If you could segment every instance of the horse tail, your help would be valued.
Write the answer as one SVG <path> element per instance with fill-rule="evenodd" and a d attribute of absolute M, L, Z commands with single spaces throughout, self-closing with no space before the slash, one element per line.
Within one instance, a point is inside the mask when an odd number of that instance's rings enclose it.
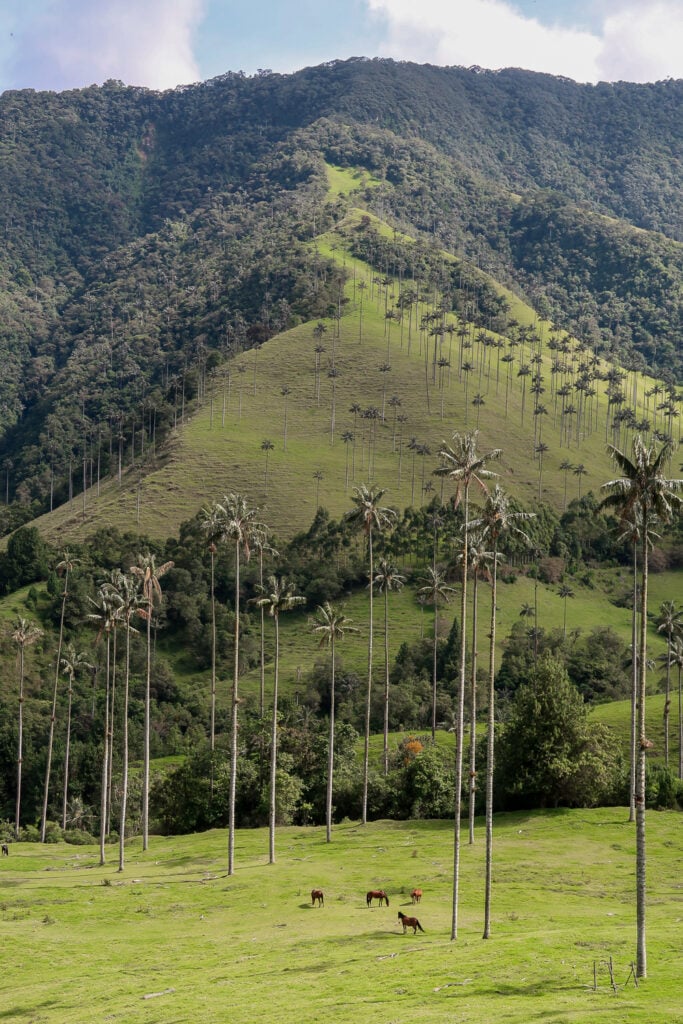
<path fill-rule="evenodd" d="M 416 918 L 416 924 L 418 929 L 422 932 L 424 932 L 424 930 L 421 925 L 419 921 Z"/>
<path fill-rule="evenodd" d="M 384 897 L 386 902 L 387 908 L 389 905 L 389 899 L 385 892 L 385 894 Z"/>

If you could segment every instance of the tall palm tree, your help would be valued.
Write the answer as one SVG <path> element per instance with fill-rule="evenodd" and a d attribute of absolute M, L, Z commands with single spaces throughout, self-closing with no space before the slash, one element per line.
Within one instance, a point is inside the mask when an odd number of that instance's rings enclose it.
<path fill-rule="evenodd" d="M 331 842 L 335 731 L 335 701 L 336 643 L 348 633 L 359 633 L 358 629 L 351 625 L 352 621 L 344 615 L 341 609 L 326 602 L 317 608 L 317 617 L 311 631 L 319 637 L 320 647 L 329 647 L 331 656 L 331 681 L 327 784 L 326 799 L 326 842 Z"/>
<path fill-rule="evenodd" d="M 48 800 L 56 714 L 57 696 L 60 671 L 64 629 L 65 611 L 68 594 L 68 587 L 69 575 L 79 562 L 68 549 L 63 552 L 62 557 L 56 567 L 57 574 L 64 577 L 64 583 L 62 595 L 55 676 L 54 680 L 49 734 L 48 741 L 41 822 L 41 843 L 45 842 L 46 832 Z"/>
<path fill-rule="evenodd" d="M 405 577 L 400 574 L 395 566 L 383 557 L 379 563 L 373 582 L 379 592 L 384 594 L 384 632 L 385 666 L 384 712 L 383 723 L 384 729 L 383 738 L 383 756 L 384 774 L 388 775 L 388 733 L 389 711 L 389 628 L 388 599 L 390 591 L 400 591 L 405 582 Z"/>
<path fill-rule="evenodd" d="M 148 551 L 137 556 L 136 560 L 139 564 L 130 567 L 130 573 L 141 581 L 142 596 L 147 608 L 138 610 L 138 614 L 146 619 L 146 674 L 144 708 L 144 738 L 142 808 L 143 851 L 148 850 L 149 812 L 150 746 L 150 732 L 151 716 L 150 712 L 151 666 L 151 627 L 155 603 L 162 603 L 162 593 L 160 580 L 175 564 L 171 560 L 157 566 L 155 555 Z"/>
<path fill-rule="evenodd" d="M 495 555 L 485 548 L 485 538 L 483 532 L 477 529 L 472 531 L 469 542 L 469 562 L 472 574 L 473 587 L 472 594 L 472 623 L 470 697 L 470 753 L 468 798 L 469 843 L 474 844 L 474 828 L 476 793 L 476 732 L 477 710 L 477 675 L 478 653 L 477 643 L 478 627 L 478 586 L 481 575 L 489 573 L 489 566 Z"/>
<path fill-rule="evenodd" d="M 18 651 L 18 726 L 17 765 L 17 785 L 15 815 L 15 838 L 19 839 L 22 785 L 23 743 L 23 714 L 25 667 L 25 648 L 34 645 L 43 635 L 43 630 L 36 625 L 21 617 L 15 621 L 11 634 L 11 638 Z"/>
<path fill-rule="evenodd" d="M 683 664 L 683 636 L 676 636 L 672 643 L 670 655 L 671 664 L 677 668 L 678 694 L 678 746 L 679 750 L 678 769 L 678 773 L 679 779 L 683 780 L 683 693 L 682 686 Z"/>
<path fill-rule="evenodd" d="M 567 493 L 568 471 L 575 469 L 569 460 L 565 459 L 560 464 L 559 468 L 564 473 L 564 490 L 563 511 L 566 511 L 567 503 Z"/>
<path fill-rule="evenodd" d="M 239 609 L 240 585 L 240 563 L 242 555 L 248 563 L 254 538 L 266 530 L 265 525 L 257 520 L 258 509 L 250 506 L 246 497 L 240 494 L 231 493 L 225 496 L 221 504 L 222 513 L 224 517 L 223 540 L 234 545 L 235 557 L 234 640 L 234 659 L 231 701 L 231 757 L 229 791 L 229 829 L 228 852 L 228 874 L 232 875 L 234 871 L 235 808 L 238 750 L 238 703 L 240 618 Z"/>
<path fill-rule="evenodd" d="M 454 588 L 447 585 L 445 574 L 434 564 L 427 568 L 425 577 L 420 578 L 424 585 L 418 589 L 418 595 L 423 596 L 425 601 L 434 604 L 434 617 L 432 671 L 432 713 L 431 717 L 432 739 L 435 742 L 437 709 L 437 669 L 438 647 L 438 612 L 440 600 L 447 604 L 450 599 L 450 594 L 454 592 Z"/>
<path fill-rule="evenodd" d="M 367 539 L 369 569 L 368 573 L 369 585 L 369 621 L 368 668 L 365 717 L 363 794 L 362 799 L 362 823 L 367 824 L 367 808 L 369 765 L 369 745 L 373 664 L 373 588 L 372 584 L 374 577 L 373 538 L 375 531 L 380 533 L 392 525 L 396 517 L 395 510 L 379 505 L 386 491 L 373 485 L 362 484 L 354 488 L 352 500 L 354 507 L 345 514 L 345 519 L 362 531 Z"/>
<path fill-rule="evenodd" d="M 92 669 L 92 665 L 81 652 L 77 652 L 73 644 L 69 643 L 65 645 L 63 654 L 61 658 L 61 665 L 63 673 L 68 677 L 68 695 L 64 771 L 62 818 L 62 829 L 65 830 L 67 825 L 67 816 L 71 730 L 73 687 L 75 677 L 79 670 L 86 668 Z"/>
<path fill-rule="evenodd" d="M 120 598 L 116 591 L 104 582 L 98 589 L 96 599 L 88 598 L 95 611 L 87 615 L 88 620 L 99 624 L 96 642 L 104 635 L 106 639 L 105 668 L 105 695 L 102 776 L 100 815 L 100 866 L 104 865 L 106 859 L 105 846 L 107 831 L 108 801 L 110 766 L 110 757 L 112 742 L 113 707 L 110 707 L 110 694 L 114 694 L 111 685 L 111 640 L 116 626 L 117 616 L 120 606 Z"/>
<path fill-rule="evenodd" d="M 264 492 L 267 498 L 268 488 L 268 469 L 269 455 L 275 446 L 271 439 L 264 439 L 261 443 L 260 448 L 265 454 Z"/>
<path fill-rule="evenodd" d="M 563 636 L 566 640 L 567 630 L 567 599 L 575 596 L 573 589 L 567 583 L 561 583 L 558 593 L 560 598 L 563 599 L 564 604 L 563 621 Z"/>
<path fill-rule="evenodd" d="M 667 638 L 667 649 L 665 657 L 666 672 L 664 716 L 664 745 L 665 765 L 669 765 L 669 729 L 670 707 L 671 702 L 670 695 L 671 653 L 673 637 L 680 634 L 683 629 L 683 609 L 677 608 L 674 601 L 664 601 L 660 606 L 660 611 L 658 623 L 658 632 L 664 632 Z"/>
<path fill-rule="evenodd" d="M 266 611 L 274 619 L 275 635 L 275 649 L 271 741 L 270 792 L 269 813 L 269 863 L 275 863 L 276 788 L 277 768 L 279 653 L 279 620 L 280 614 L 306 602 L 304 596 L 293 594 L 294 584 L 285 577 L 270 575 L 267 582 L 267 586 L 263 588 L 263 596 L 254 599 L 255 604 Z"/>
<path fill-rule="evenodd" d="M 119 862 L 118 871 L 123 872 L 125 864 L 125 845 L 129 768 L 129 736 L 128 721 L 130 677 L 131 634 L 138 632 L 132 624 L 133 615 L 146 615 L 145 600 L 142 594 L 138 577 L 118 572 L 112 579 L 112 585 L 116 590 L 119 604 L 117 617 L 125 632 L 124 685 L 122 722 L 122 772 L 119 840 Z"/>
<path fill-rule="evenodd" d="M 648 445 L 637 434 L 632 443 L 633 459 L 611 444 L 608 450 L 623 475 L 602 485 L 608 494 L 602 503 L 603 507 L 614 509 L 622 522 L 633 520 L 636 515 L 640 517 L 641 540 L 641 570 L 639 662 L 638 723 L 639 744 L 635 799 L 636 805 L 636 902 L 637 932 L 636 977 L 647 977 L 646 926 L 646 832 L 645 809 L 645 766 L 646 750 L 650 744 L 646 735 L 645 710 L 647 656 L 648 562 L 648 538 L 653 515 L 662 523 L 670 522 L 675 509 L 681 506 L 680 492 L 683 488 L 683 480 L 665 479 L 664 468 L 671 449 L 671 442 L 666 440 L 658 451 L 655 444 Z"/>
<path fill-rule="evenodd" d="M 483 938 L 490 938 L 493 848 L 493 788 L 495 761 L 495 670 L 497 594 L 497 572 L 499 557 L 499 548 L 506 535 L 511 533 L 521 537 L 528 544 L 530 540 L 517 524 L 536 517 L 532 513 L 516 512 L 511 509 L 509 498 L 500 486 L 496 485 L 487 497 L 481 516 L 473 521 L 472 527 L 480 530 L 487 539 L 493 552 L 491 579 L 491 615 L 489 635 L 489 665 L 488 688 L 486 791 L 485 810 L 486 852 L 485 887 L 485 918 Z"/>
<path fill-rule="evenodd" d="M 471 483 L 475 483 L 484 493 L 488 493 L 485 481 L 497 475 L 486 468 L 486 463 L 501 456 L 500 448 L 481 454 L 477 452 L 478 431 L 461 434 L 457 432 L 453 435 L 453 445 L 448 445 L 444 440 L 438 452 L 442 465 L 435 470 L 435 474 L 451 480 L 455 483 L 454 505 L 458 504 L 462 499 L 464 515 L 462 549 L 461 636 L 456 723 L 456 755 L 453 892 L 451 940 L 457 938 L 459 892 L 460 846 L 460 819 L 462 804 L 463 745 L 464 725 L 464 707 L 466 663 L 467 580 L 469 517 L 469 496 Z"/>

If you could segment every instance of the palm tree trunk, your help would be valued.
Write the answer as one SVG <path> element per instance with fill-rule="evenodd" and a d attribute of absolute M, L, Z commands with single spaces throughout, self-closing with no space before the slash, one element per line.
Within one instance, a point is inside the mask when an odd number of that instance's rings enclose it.
<path fill-rule="evenodd" d="M 333 630 L 330 636 L 331 654 L 331 684 L 330 707 L 329 742 L 328 753 L 328 771 L 326 801 L 326 842 L 331 842 L 333 784 L 334 762 L 335 720 L 335 674 L 336 670 L 335 653 L 335 639 Z"/>
<path fill-rule="evenodd" d="M 474 828 L 476 793 L 476 725 L 477 703 L 477 682 L 476 678 L 477 666 L 477 646 L 478 574 L 475 568 L 473 583 L 472 636 L 472 650 L 471 655 L 472 659 L 470 697 L 471 704 L 470 711 L 470 755 L 469 778 L 469 844 L 474 844 Z"/>
<path fill-rule="evenodd" d="M 125 864 L 125 839 L 128 787 L 128 762 L 129 758 L 128 721 L 129 688 L 130 668 L 130 613 L 126 619 L 126 644 L 124 682 L 123 716 L 122 733 L 122 786 L 119 843 L 119 864 L 118 871 L 123 872 Z"/>
<path fill-rule="evenodd" d="M 363 784 L 362 807 L 362 824 L 367 824 L 367 811 L 369 768 L 369 745 L 372 689 L 373 630 L 373 578 L 374 574 L 373 559 L 373 547 L 372 528 L 368 532 L 369 570 L 370 585 L 369 590 L 369 630 L 368 653 L 368 675 L 366 699 L 364 749 Z"/>
<path fill-rule="evenodd" d="M 147 623 L 146 678 L 144 704 L 144 733 L 142 811 L 142 846 L 143 852 L 148 849 L 149 835 L 149 793 L 150 771 L 150 703 L 151 671 L 151 623 L 153 607 L 153 590 L 150 588 L 147 612 Z"/>
<path fill-rule="evenodd" d="M 73 676 L 70 676 L 69 681 L 67 718 L 66 739 L 64 769 L 63 796 L 62 819 L 62 829 L 66 830 L 67 818 L 68 786 L 69 780 L 70 739 L 71 727 L 72 704 L 73 684 Z"/>
<path fill-rule="evenodd" d="M 102 778 L 100 812 L 100 866 L 104 865 L 106 860 L 105 853 L 105 848 L 107 813 L 108 771 L 110 734 L 109 707 L 110 663 L 110 646 L 111 640 L 109 631 L 107 632 L 106 647 L 106 672 L 105 695 L 105 717 L 103 743 Z"/>
<path fill-rule="evenodd" d="M 274 617 L 275 631 L 275 656 L 271 740 L 270 800 L 269 811 L 269 863 L 275 863 L 275 836 L 276 814 L 276 785 L 277 777 L 278 701 L 279 663 L 279 618 L 276 613 Z"/>
<path fill-rule="evenodd" d="M 211 611 L 212 617 L 211 640 L 212 647 L 211 690 L 210 729 L 210 749 L 213 755 L 215 748 L 215 727 L 216 705 L 216 625 L 215 602 L 215 555 L 213 549 L 210 553 L 211 557 L 211 565 L 210 569 L 211 579 Z M 213 793 L 213 768 L 212 766 L 211 777 L 211 789 Z"/>
<path fill-rule="evenodd" d="M 229 787 L 229 826 L 228 849 L 228 875 L 234 874 L 235 807 L 238 742 L 237 732 L 238 722 L 238 686 L 239 664 L 239 598 L 240 576 L 240 558 L 239 541 L 236 542 L 235 593 L 234 658 L 233 679 L 231 706 L 231 757 Z"/>
<path fill-rule="evenodd" d="M 639 743 L 635 798 L 636 808 L 636 905 L 637 927 L 636 972 L 638 978 L 645 978 L 647 974 L 646 931 L 646 826 L 645 803 L 645 777 L 647 740 L 645 730 L 645 702 L 647 659 L 648 544 L 649 525 L 647 508 L 643 507 L 641 567 L 641 605 L 639 669 L 638 718 L 638 731 Z"/>
<path fill-rule="evenodd" d="M 487 736 L 486 797 L 485 816 L 486 851 L 485 856 L 485 915 L 483 939 L 490 938 L 491 923 L 492 867 L 493 841 L 493 801 L 495 722 L 495 660 L 496 626 L 497 574 L 497 544 L 494 544 L 491 602 L 491 615 L 489 639 L 489 670 L 488 693 Z"/>
<path fill-rule="evenodd" d="M 434 625 L 433 630 L 434 634 L 433 638 L 432 675 L 432 720 L 431 724 L 432 742 L 435 744 L 437 708 L 437 668 L 438 646 L 438 597 L 435 589 L 434 596 Z"/>
<path fill-rule="evenodd" d="M 637 742 L 638 716 L 638 666 L 639 662 L 638 647 L 638 586 L 637 563 L 637 543 L 634 542 L 633 553 L 633 574 L 634 578 L 633 599 L 632 630 L 632 660 L 630 741 L 630 781 L 629 804 L 629 822 L 635 822 L 636 818 L 635 792 L 636 788 Z"/>
<path fill-rule="evenodd" d="M 464 724 L 464 704 L 466 669 L 466 636 L 467 602 L 468 523 L 469 480 L 464 485 L 464 517 L 463 532 L 461 612 L 461 637 L 457 702 L 456 740 L 455 793 L 454 829 L 453 890 L 451 939 L 457 939 L 459 890 L 459 878 L 461 843 L 461 822 Z"/>
<path fill-rule="evenodd" d="M 113 640 L 111 682 L 110 730 L 110 736 L 108 760 L 107 781 L 107 804 L 106 827 L 106 834 L 109 835 L 111 830 L 111 817 L 113 778 L 113 749 L 114 745 L 113 740 L 115 728 L 115 708 L 116 686 L 117 662 L 117 626 L 115 622 L 113 630 Z"/>
<path fill-rule="evenodd" d="M 45 780 L 44 785 L 43 804 L 41 820 L 41 843 L 45 842 L 47 818 L 47 811 L 55 724 L 59 672 L 63 639 L 63 631 L 66 601 L 68 592 L 68 567 L 65 571 L 64 587 L 60 619 L 60 624 L 52 704 L 48 742 Z"/>
<path fill-rule="evenodd" d="M 384 720 L 383 753 L 384 771 L 385 777 L 388 773 L 388 748 L 389 714 L 389 644 L 388 621 L 388 586 L 385 587 L 384 602 L 384 631 L 385 675 L 384 700 Z"/>
<path fill-rule="evenodd" d="M 22 784 L 23 742 L 23 707 L 24 699 L 23 695 L 24 679 L 24 646 L 20 645 L 19 653 L 20 663 L 19 698 L 18 721 L 18 741 L 17 764 L 17 786 L 15 816 L 15 839 L 19 839 L 20 827 L 21 794 Z"/>

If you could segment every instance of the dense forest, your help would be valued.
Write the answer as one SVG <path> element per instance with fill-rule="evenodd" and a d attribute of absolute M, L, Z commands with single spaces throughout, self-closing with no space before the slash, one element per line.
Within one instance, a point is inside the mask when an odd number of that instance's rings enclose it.
<path fill-rule="evenodd" d="M 0 96 L 0 193 L 3 211 L 3 251 L 0 257 L 0 464 L 6 505 L 3 533 L 69 497 L 78 483 L 76 470 L 94 444 L 105 469 L 141 444 L 164 440 L 183 403 L 201 395 L 206 373 L 225 358 L 303 320 L 329 315 L 338 307 L 344 270 L 317 255 L 310 241 L 348 210 L 348 196 L 328 202 L 325 164 L 364 169 L 373 179 L 353 200 L 431 248 L 456 253 L 468 273 L 481 268 L 594 349 L 633 368 L 648 368 L 673 386 L 681 377 L 683 248 L 681 82 L 581 86 L 564 79 L 524 72 L 418 66 L 382 60 L 348 60 L 284 76 L 228 74 L 202 84 L 159 93 L 115 83 L 62 93 L 8 92 Z"/>

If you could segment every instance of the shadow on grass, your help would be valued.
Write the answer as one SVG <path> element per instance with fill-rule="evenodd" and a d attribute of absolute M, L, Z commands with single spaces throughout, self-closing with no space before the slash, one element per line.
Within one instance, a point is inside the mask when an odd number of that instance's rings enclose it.
<path fill-rule="evenodd" d="M 16 1021 L 26 1018 L 32 1021 L 37 1019 L 37 1014 L 42 1010 L 46 1010 L 55 1006 L 51 1001 L 45 1001 L 24 1008 L 16 1007 L 4 1011 L 0 1010 L 0 1020 L 6 1019 Z"/>

